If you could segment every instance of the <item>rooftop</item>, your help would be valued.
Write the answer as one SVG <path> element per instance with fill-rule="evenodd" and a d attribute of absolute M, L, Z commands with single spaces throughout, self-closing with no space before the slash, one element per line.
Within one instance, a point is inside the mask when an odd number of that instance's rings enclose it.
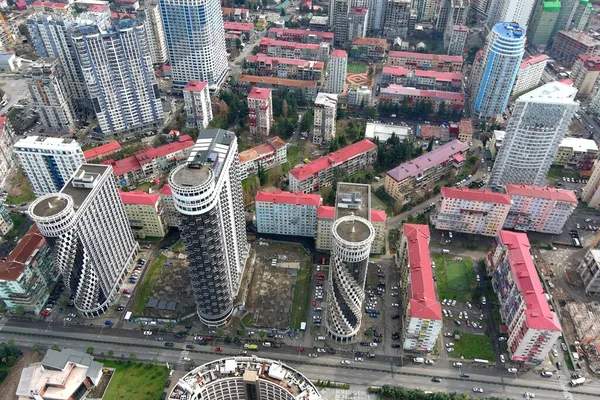
<path fill-rule="evenodd" d="M 461 133 L 465 133 L 472 134 L 473 130 L 473 125 L 471 119 L 465 118 L 464 118 L 459 121 L 459 132 Z"/>
<path fill-rule="evenodd" d="M 371 213 L 370 218 L 371 222 L 375 223 L 376 222 L 386 222 L 387 220 L 387 215 L 385 211 L 383 210 L 371 209 Z"/>
<path fill-rule="evenodd" d="M 577 105 L 580 103 L 574 99 L 579 89 L 561 82 L 551 81 L 520 96 L 517 100 L 517 102 L 530 102 L 549 104 L 562 104 L 566 105 L 568 104 Z"/>
<path fill-rule="evenodd" d="M 464 93 L 451 92 L 436 90 L 423 90 L 410 87 L 406 87 L 401 85 L 391 84 L 386 88 L 381 89 L 380 93 L 383 94 L 393 95 L 414 96 L 426 98 L 438 99 L 443 100 L 451 100 L 464 102 L 465 97 Z"/>
<path fill-rule="evenodd" d="M 345 50 L 337 49 L 331 53 L 330 57 L 343 58 L 347 58 L 347 53 Z"/>
<path fill-rule="evenodd" d="M 454 25 L 453 28 L 454 31 L 463 32 L 468 32 L 469 28 L 467 27 L 469 26 L 463 25 L 457 24 L 459 25 Z"/>
<path fill-rule="evenodd" d="M 579 61 L 583 62 L 584 66 L 587 71 L 600 71 L 600 56 L 593 54 L 589 54 L 586 53 L 578 55 L 578 59 Z"/>
<path fill-rule="evenodd" d="M 537 198 L 542 198 L 556 201 L 573 203 L 574 205 L 578 204 L 578 200 L 574 192 L 570 190 L 557 189 L 552 187 L 543 187 L 518 184 L 506 184 L 506 193 L 511 196 L 521 196 Z"/>
<path fill-rule="evenodd" d="M 339 237 L 348 242 L 357 243 L 363 242 L 369 238 L 373 232 L 373 228 L 368 221 L 362 218 L 353 216 L 347 216 L 348 219 L 341 219 L 337 218 L 332 228 L 336 232 Z"/>
<path fill-rule="evenodd" d="M 585 153 L 589 152 L 593 153 L 597 153 L 599 149 L 597 144 L 593 139 L 589 139 L 572 137 L 564 137 L 560 144 L 558 148 L 570 148 L 576 153 Z"/>
<path fill-rule="evenodd" d="M 399 66 L 384 66 L 382 72 L 382 73 L 397 76 L 413 76 L 427 78 L 433 78 L 439 81 L 462 81 L 462 74 L 453 72 L 441 72 L 430 70 L 411 70 L 407 68 Z"/>
<path fill-rule="evenodd" d="M 288 145 L 287 143 L 277 136 L 267 139 L 267 143 L 261 144 L 255 147 L 239 153 L 239 157 L 240 163 L 244 163 L 250 161 L 255 160 L 265 155 L 273 153 L 280 148 Z"/>
<path fill-rule="evenodd" d="M 321 92 L 319 92 L 315 100 L 314 104 L 318 106 L 334 108 L 336 107 L 338 99 L 338 95 L 337 94 L 333 94 Z"/>
<path fill-rule="evenodd" d="M 408 127 L 396 125 L 373 123 L 375 122 L 367 122 L 365 132 L 365 138 L 370 139 L 375 139 L 375 137 L 378 137 L 380 141 L 385 141 L 389 139 L 393 134 L 401 140 L 408 138 L 412 130 Z"/>
<path fill-rule="evenodd" d="M 262 100 L 266 100 L 270 97 L 272 92 L 271 89 L 252 87 L 251 91 L 250 92 L 247 97 L 253 99 Z"/>
<path fill-rule="evenodd" d="M 289 41 L 285 41 L 264 37 L 259 42 L 259 46 L 273 46 L 286 48 L 301 49 L 317 50 L 320 48 L 320 44 L 307 43 L 293 42 Z"/>
<path fill-rule="evenodd" d="M 308 60 L 287 58 L 279 57 L 272 57 L 263 53 L 259 53 L 255 55 L 251 55 L 247 58 L 249 63 L 262 63 L 270 65 L 276 63 L 280 64 L 301 66 L 305 68 L 316 69 L 323 69 L 324 63 L 320 61 L 312 61 Z"/>
<path fill-rule="evenodd" d="M 546 55 L 544 54 L 538 54 L 540 55 L 535 55 L 527 57 L 528 58 L 523 59 L 520 65 L 520 69 L 525 69 L 534 65 L 536 65 L 543 62 L 548 62 L 546 61 L 550 58 Z"/>
<path fill-rule="evenodd" d="M 335 219 L 335 207 L 331 206 L 319 206 L 317 210 L 317 218 L 326 219 Z"/>
<path fill-rule="evenodd" d="M 478 190 L 465 188 L 461 188 L 441 187 L 441 198 L 452 198 L 471 201 L 511 205 L 511 198 L 509 195 L 485 190 Z"/>
<path fill-rule="evenodd" d="M 375 45 L 381 47 L 383 47 L 387 49 L 387 43 L 386 39 L 375 38 L 367 37 L 357 37 L 352 40 L 352 45 Z"/>
<path fill-rule="evenodd" d="M 152 194 L 139 191 L 124 192 L 120 191 L 119 193 L 122 201 L 125 204 L 146 205 L 151 206 L 155 206 L 160 200 L 160 194 Z"/>
<path fill-rule="evenodd" d="M 258 76 L 248 75 L 243 74 L 238 78 L 238 82 L 246 82 L 250 84 L 257 84 L 261 83 L 265 84 L 295 87 L 316 87 L 318 82 L 319 81 L 307 81 L 290 79 L 271 77 Z"/>
<path fill-rule="evenodd" d="M 106 144 L 87 150 L 83 152 L 84 158 L 88 161 L 101 157 L 105 154 L 110 154 L 122 150 L 120 145 L 117 141 L 113 141 Z"/>
<path fill-rule="evenodd" d="M 600 41 L 592 37 L 585 32 L 579 31 L 559 31 L 557 36 L 564 36 L 572 40 L 579 42 L 585 46 L 592 47 L 600 45 Z"/>
<path fill-rule="evenodd" d="M 294 193 L 277 190 L 273 192 L 268 192 L 258 191 L 255 197 L 255 202 L 264 202 L 282 204 L 303 205 L 319 207 L 322 203 L 322 199 L 320 195 L 310 194 L 306 194 L 302 192 Z"/>
<path fill-rule="evenodd" d="M 69 138 L 50 137 L 44 136 L 28 136 L 18 140 L 13 147 L 18 150 L 18 148 L 46 149 L 51 148 L 57 148 L 68 149 L 69 151 L 73 151 L 81 148 L 79 144 L 76 140 Z"/>
<path fill-rule="evenodd" d="M 188 84 L 182 89 L 185 91 L 196 92 L 200 92 L 204 90 L 207 86 L 209 82 L 196 80 L 192 80 L 188 82 Z"/>
<path fill-rule="evenodd" d="M 250 31 L 254 30 L 254 24 L 252 23 L 236 22 L 229 21 L 225 21 L 224 24 L 224 29 L 227 30 L 249 31 Z"/>
<path fill-rule="evenodd" d="M 357 216 L 369 221 L 371 214 L 371 206 L 370 201 L 371 197 L 370 190 L 370 185 L 364 184 L 340 182 L 337 187 L 336 206 L 336 220 L 345 216 Z"/>
<path fill-rule="evenodd" d="M 519 39 L 523 38 L 526 34 L 526 29 L 518 24 L 510 22 L 499 22 L 494 25 L 493 30 L 500 36 L 507 39 L 513 39 L 511 40 Z"/>
<path fill-rule="evenodd" d="M 395 57 L 399 58 L 418 59 L 426 60 L 447 62 L 454 63 L 463 63 L 463 56 L 455 56 L 435 54 L 429 54 L 412 52 L 404 51 L 389 51 L 389 58 L 393 58 Z"/>
<path fill-rule="evenodd" d="M 30 263 L 37 252 L 45 243 L 45 238 L 40 234 L 36 225 L 34 224 L 21 239 L 13 250 L 8 255 L 5 261 L 0 262 L 0 281 L 14 281 L 22 274 L 26 267 Z"/>
<path fill-rule="evenodd" d="M 172 195 L 172 191 L 169 185 L 167 184 L 165 184 L 161 189 L 159 192 L 162 195 Z"/>
<path fill-rule="evenodd" d="M 352 7 L 350 10 L 350 14 L 355 14 L 366 15 L 368 11 L 368 8 L 366 7 Z"/>
<path fill-rule="evenodd" d="M 274 33 L 280 36 L 294 35 L 309 36 L 317 36 L 325 39 L 329 39 L 333 40 L 335 34 L 331 32 L 324 32 L 307 30 L 282 28 L 273 27 L 268 30 L 268 33 Z"/>

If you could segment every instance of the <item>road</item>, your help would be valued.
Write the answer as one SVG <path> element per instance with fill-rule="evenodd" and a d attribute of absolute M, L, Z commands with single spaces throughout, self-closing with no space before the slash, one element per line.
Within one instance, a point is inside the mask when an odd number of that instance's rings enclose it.
<path fill-rule="evenodd" d="M 0 113 L 5 114 L 9 109 L 11 107 L 23 98 L 30 97 L 26 81 L 25 79 L 14 79 L 14 77 L 6 78 L 0 77 L 0 81 L 4 82 L 6 84 L 2 88 L 10 97 L 10 99 L 6 105 L 0 110 Z"/>

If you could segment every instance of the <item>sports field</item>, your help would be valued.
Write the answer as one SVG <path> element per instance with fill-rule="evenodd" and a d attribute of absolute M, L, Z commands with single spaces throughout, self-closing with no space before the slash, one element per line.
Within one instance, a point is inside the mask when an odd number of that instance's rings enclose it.
<path fill-rule="evenodd" d="M 476 285 L 473 269 L 473 261 L 467 257 L 461 257 L 442 255 L 438 254 L 433 257 L 436 265 L 436 270 L 438 293 L 440 300 L 445 298 L 460 301 L 471 301 L 472 297 L 472 292 Z"/>
<path fill-rule="evenodd" d="M 350 63 L 350 64 L 347 65 L 347 73 L 362 73 L 366 72 L 366 66 L 367 65 Z"/>
<path fill-rule="evenodd" d="M 464 259 L 460 260 L 456 259 L 450 260 L 445 260 L 446 279 L 448 289 L 452 290 L 463 291 L 468 291 L 470 288 L 470 284 L 469 275 L 470 269 L 467 263 Z"/>

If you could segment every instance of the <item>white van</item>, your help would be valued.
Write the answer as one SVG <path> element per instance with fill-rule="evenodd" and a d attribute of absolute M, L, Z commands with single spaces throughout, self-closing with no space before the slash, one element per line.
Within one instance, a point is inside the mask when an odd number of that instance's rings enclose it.
<path fill-rule="evenodd" d="M 424 363 L 425 361 L 425 359 L 421 357 L 416 357 L 418 358 L 413 358 L 413 362 L 418 363 Z"/>
<path fill-rule="evenodd" d="M 315 336 L 315 341 L 324 341 L 326 340 L 325 336 L 317 336 L 316 338 Z"/>
<path fill-rule="evenodd" d="M 448 254 L 451 252 L 447 249 L 442 249 L 442 253 L 444 254 Z"/>

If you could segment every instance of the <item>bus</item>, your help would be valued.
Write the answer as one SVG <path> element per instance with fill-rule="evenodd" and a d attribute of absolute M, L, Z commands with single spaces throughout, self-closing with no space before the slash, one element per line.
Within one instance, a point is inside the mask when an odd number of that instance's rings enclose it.
<path fill-rule="evenodd" d="M 244 349 L 247 350 L 258 350 L 258 346 L 255 344 L 250 344 L 246 343 L 245 345 L 244 343 Z"/>
<path fill-rule="evenodd" d="M 489 364 L 489 361 L 484 359 L 475 359 L 473 360 L 475 364 Z"/>

